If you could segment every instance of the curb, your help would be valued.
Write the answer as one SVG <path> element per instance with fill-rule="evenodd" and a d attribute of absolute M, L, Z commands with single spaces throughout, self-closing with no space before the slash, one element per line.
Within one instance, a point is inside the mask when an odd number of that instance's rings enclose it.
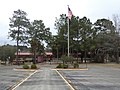
<path fill-rule="evenodd" d="M 51 69 L 54 70 L 88 70 L 88 68 L 78 69 L 61 69 L 57 68 L 55 69 Z"/>
<path fill-rule="evenodd" d="M 14 69 L 12 70 L 19 71 L 36 71 L 36 69 Z"/>

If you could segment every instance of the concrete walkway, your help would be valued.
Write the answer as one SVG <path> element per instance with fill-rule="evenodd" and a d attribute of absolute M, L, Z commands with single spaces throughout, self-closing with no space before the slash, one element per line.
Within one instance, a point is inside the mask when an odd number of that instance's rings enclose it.
<path fill-rule="evenodd" d="M 52 68 L 55 68 L 54 65 L 44 64 L 46 65 L 42 65 L 42 66 L 38 71 L 38 72 L 31 76 L 28 80 L 24 82 L 19 86 L 14 90 L 71 90 L 70 88 L 65 82 L 54 69 L 53 71 Z"/>

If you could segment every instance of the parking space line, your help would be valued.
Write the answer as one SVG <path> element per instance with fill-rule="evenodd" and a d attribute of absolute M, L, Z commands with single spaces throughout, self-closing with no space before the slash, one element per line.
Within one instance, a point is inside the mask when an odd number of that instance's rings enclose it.
<path fill-rule="evenodd" d="M 59 71 L 55 70 L 60 76 L 68 85 L 71 89 L 71 90 L 75 90 L 71 84 L 61 75 Z"/>
<path fill-rule="evenodd" d="M 11 89 L 12 90 L 14 90 L 18 87 L 23 83 L 26 81 L 27 81 L 27 79 L 31 77 L 31 76 L 37 72 L 39 71 L 37 69 L 36 71 L 32 73 L 26 78 L 16 85 L 16 86 Z"/>

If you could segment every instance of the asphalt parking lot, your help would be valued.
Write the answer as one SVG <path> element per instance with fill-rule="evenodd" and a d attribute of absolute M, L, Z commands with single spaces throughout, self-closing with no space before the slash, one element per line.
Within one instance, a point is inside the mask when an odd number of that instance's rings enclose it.
<path fill-rule="evenodd" d="M 88 64 L 88 70 L 58 70 L 65 79 L 69 82 L 72 87 L 73 85 L 74 90 L 120 90 L 120 68 L 112 67 L 107 67 Z M 56 65 L 51 64 L 43 64 L 45 65 L 40 65 L 41 68 L 34 74 L 29 78 L 21 84 L 14 89 L 17 90 L 62 90 L 60 89 L 67 90 L 71 90 L 71 89 L 68 85 L 59 75 L 55 70 L 52 69 L 56 67 Z M 12 69 L 17 67 L 15 66 L 0 66 L 0 90 L 11 90 L 10 87 L 17 84 L 17 82 L 18 82 L 23 79 L 27 77 L 32 73 L 34 72 L 30 71 L 16 71 Z"/>
<path fill-rule="evenodd" d="M 34 72 L 32 71 L 20 71 L 14 70 L 12 69 L 17 68 L 21 66 L 14 66 L 16 65 L 12 66 L 8 66 L 0 65 L 0 90 L 10 90 L 11 87 L 15 85 L 23 79 L 25 78 L 30 74 Z"/>
<path fill-rule="evenodd" d="M 101 66 L 92 65 L 88 65 L 88 70 L 60 70 L 59 72 L 74 86 L 75 90 L 120 90 L 120 68 L 105 67 Z"/>

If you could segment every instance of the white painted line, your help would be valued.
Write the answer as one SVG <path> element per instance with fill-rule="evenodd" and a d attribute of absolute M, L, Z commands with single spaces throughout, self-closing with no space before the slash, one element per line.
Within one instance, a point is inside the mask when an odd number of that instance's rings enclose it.
<path fill-rule="evenodd" d="M 13 88 L 11 89 L 14 90 L 18 87 L 23 83 L 34 74 L 39 71 L 37 69 L 35 72 L 31 73 L 28 77 L 23 80 Z"/>
<path fill-rule="evenodd" d="M 72 90 L 76 90 L 72 87 L 74 86 L 71 86 L 67 80 L 56 70 L 55 70 L 60 76 L 68 85 L 71 89 Z"/>
<path fill-rule="evenodd" d="M 70 82 L 72 81 L 68 80 L 69 83 L 72 83 Z"/>

